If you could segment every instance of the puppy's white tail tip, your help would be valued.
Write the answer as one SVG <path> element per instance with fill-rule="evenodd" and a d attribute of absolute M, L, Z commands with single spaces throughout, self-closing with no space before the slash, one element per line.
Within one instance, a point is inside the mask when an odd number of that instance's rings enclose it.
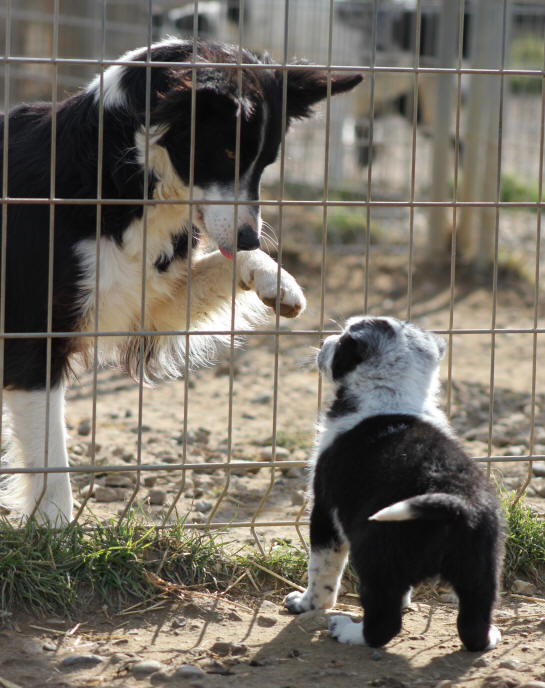
<path fill-rule="evenodd" d="M 416 519 L 417 515 L 408 500 L 403 500 L 380 510 L 368 518 L 372 521 L 403 521 Z"/>

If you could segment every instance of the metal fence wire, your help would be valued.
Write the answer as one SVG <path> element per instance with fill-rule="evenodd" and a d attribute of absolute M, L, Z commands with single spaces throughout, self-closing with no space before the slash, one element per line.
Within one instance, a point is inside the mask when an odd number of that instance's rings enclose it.
<path fill-rule="evenodd" d="M 486 342 L 472 360 L 477 369 L 489 371 L 484 397 L 487 418 L 475 460 L 515 467 L 518 496 L 529 487 L 535 462 L 545 459 L 545 441 L 539 424 L 544 402 L 538 391 L 538 351 L 543 348 L 541 288 L 541 227 L 545 106 L 544 9 L 541 3 L 482 0 L 418 0 L 404 5 L 376 0 L 240 0 L 226 3 L 110 0 L 71 3 L 4 0 L 0 20 L 3 27 L 2 70 L 4 112 L 19 101 L 46 98 L 53 102 L 52 141 L 56 141 L 56 106 L 62 96 L 98 73 L 99 110 L 98 189 L 102 188 L 105 69 L 127 63 L 116 56 L 128 49 L 148 45 L 147 59 L 130 64 L 145 70 L 147 82 L 145 128 L 149 133 L 151 71 L 163 63 L 151 63 L 150 46 L 166 32 L 231 41 L 239 46 L 271 51 L 284 74 L 299 67 L 288 64 L 293 54 L 308 58 L 313 69 L 366 75 L 363 87 L 333 103 L 330 90 L 319 116 L 282 137 L 279 158 L 266 174 L 260 205 L 265 216 L 274 219 L 278 263 L 291 259 L 293 217 L 313 218 L 314 234 L 297 235 L 297 242 L 316 256 L 314 290 L 309 293 L 309 315 L 286 326 L 278 315 L 250 332 L 235 329 L 235 271 L 230 330 L 146 331 L 146 260 L 142 260 L 141 327 L 134 332 L 100 331 L 98 302 L 90 332 L 52 331 L 54 209 L 73 204 L 134 204 L 134 199 L 60 198 L 55 189 L 55 146 L 51 146 L 51 184 L 48 198 L 12 198 L 8 192 L 8 119 L 3 130 L 2 227 L 6 227 L 9 204 L 49 204 L 49 268 L 47 332 L 5 332 L 6 230 L 1 242 L 0 355 L 8 338 L 46 338 L 48 357 L 43 467 L 1 465 L 0 473 L 34 472 L 44 476 L 44 492 L 48 477 L 61 471 L 71 474 L 77 505 L 75 520 L 93 512 L 125 519 L 136 507 L 147 521 L 164 526 L 181 517 L 187 528 L 245 529 L 260 549 L 272 536 L 305 538 L 305 456 L 312 448 L 313 418 L 323 399 L 320 379 L 297 365 L 306 350 L 336 329 L 329 318 L 380 310 L 372 291 L 378 245 L 388 245 L 390 236 L 374 236 L 374 222 L 403 224 L 404 308 L 394 313 L 426 326 L 414 294 L 417 255 L 442 264 L 448 282 L 444 321 L 433 329 L 448 339 L 449 347 L 443 372 L 446 406 L 454 421 L 458 342 Z M 186 340 L 203 335 L 226 335 L 227 352 L 216 368 L 192 373 L 187 352 L 184 377 L 154 402 L 142 376 L 132 389 L 114 372 L 100 370 L 99 339 L 137 334 L 143 340 L 149 334 L 176 335 Z M 94 338 L 90 371 L 71 387 L 67 411 L 90 404 L 86 429 L 73 420 L 69 468 L 52 466 L 48 452 L 52 340 L 65 337 Z M 534 255 L 524 254 L 532 272 L 527 323 L 512 325 L 499 304 L 503 242 L 515 212 L 520 214 Z M 528 363 L 528 380 L 514 385 L 527 433 L 517 451 L 495 452 L 497 378 L 508 390 L 512 362 L 501 355 L 501 343 L 515 336 Z M 328 292 L 338 257 L 355 256 L 359 282 L 351 311 L 336 308 Z M 487 275 L 487 320 L 464 322 L 458 292 L 462 282 L 484 271 Z M 191 169 L 188 200 L 158 200 L 145 194 L 142 256 L 146 256 L 148 209 L 157 204 L 185 204 L 191 222 L 197 204 L 215 203 L 194 198 L 195 92 L 193 88 Z M 241 68 L 260 70 L 260 64 L 244 64 L 241 48 L 235 65 L 200 63 L 195 58 L 182 65 L 191 70 L 194 85 L 199 68 L 237 69 L 239 96 L 242 91 Z M 339 248 L 331 224 L 341 214 L 358 219 L 357 237 Z M 153 455 L 149 434 L 160 413 L 170 448 Z M 513 45 L 536 45 L 541 63 L 513 62 Z M 514 170 L 533 194 L 505 195 L 506 172 Z M 101 213 L 97 213 L 95 294 L 100 290 Z M 304 409 L 284 403 L 303 386 L 313 399 Z M 119 501 L 99 506 L 96 489 L 111 486 Z M 124 414 L 118 399 L 135 393 L 133 411 Z M 239 448 L 240 422 L 244 439 L 254 438 L 254 453 Z M 115 447 L 109 445 L 108 426 L 123 426 Z M 235 343 L 240 334 L 248 340 L 248 353 L 240 354 Z M 165 493 L 154 499 L 151 488 L 158 476 Z M 239 210 L 237 163 L 234 205 L 235 227 Z M 284 75 L 282 131 L 286 129 L 286 79 Z M 240 152 L 240 118 L 236 134 L 236 157 Z M 144 163 L 147 187 L 149 146 L 147 142 Z M 191 281 L 185 306 L 189 323 Z M 392 304 L 383 300 L 384 313 L 394 311 Z M 197 404 L 201 417 L 195 418 L 190 409 Z M 460 271 L 459 255 L 465 256 L 464 270 Z"/>

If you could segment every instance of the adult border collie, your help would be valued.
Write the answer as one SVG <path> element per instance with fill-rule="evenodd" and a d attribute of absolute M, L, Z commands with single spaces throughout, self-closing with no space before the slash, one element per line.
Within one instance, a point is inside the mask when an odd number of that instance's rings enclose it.
<path fill-rule="evenodd" d="M 480 468 L 459 447 L 437 402 L 439 361 L 445 350 L 445 341 L 431 333 L 393 318 L 351 318 L 341 334 L 326 338 L 318 357 L 319 370 L 334 384 L 335 397 L 323 419 L 315 454 L 312 481 L 313 504 L 310 527 L 311 548 L 307 591 L 289 593 L 284 604 L 293 613 L 334 606 L 348 551 L 360 580 L 360 597 L 364 612 L 364 623 L 354 623 L 346 616 L 330 617 L 330 631 L 340 642 L 383 646 L 401 630 L 402 607 L 409 604 L 411 586 L 437 574 L 451 583 L 459 599 L 458 632 L 467 649 L 477 651 L 494 648 L 501 637 L 497 628 L 490 623 L 501 567 L 502 543 L 502 522 L 496 495 Z"/>
<path fill-rule="evenodd" d="M 52 291 L 52 311 L 48 314 L 49 239 L 52 136 L 52 104 L 24 104 L 9 112 L 8 197 L 44 199 L 44 203 L 8 204 L 5 285 L 5 333 L 33 333 L 51 332 L 169 332 L 194 328 L 229 331 L 232 322 L 233 255 L 236 251 L 235 327 L 250 327 L 259 314 L 248 293 L 250 289 L 267 305 L 276 307 L 278 264 L 259 249 L 260 230 L 259 185 L 264 168 L 276 159 L 282 133 L 283 69 L 202 67 L 197 69 L 194 97 L 192 73 L 193 41 L 167 40 L 150 48 L 151 63 L 169 63 L 145 68 L 129 63 L 148 59 L 148 47 L 125 54 L 127 64 L 110 67 L 84 90 L 57 105 L 54 194 L 57 199 L 88 199 L 89 203 L 55 204 Z M 4 398 L 9 414 L 17 452 L 25 467 L 56 467 L 68 466 L 64 420 L 64 391 L 67 375 L 77 364 L 92 361 L 93 337 L 51 337 L 50 367 L 45 337 L 6 338 L 3 365 Z M 151 380 L 178 376 L 184 365 L 185 337 L 128 335 L 99 338 L 100 359 L 119 363 L 131 375 Z M 39 499 L 39 517 L 53 521 L 71 519 L 73 503 L 68 473 L 41 474 L 19 474 L 3 482 L 2 503 L 22 514 L 32 514 Z M 327 70 L 287 69 L 287 122 L 310 115 L 312 105 L 327 96 Z M 294 317 L 304 309 L 305 299 L 293 276 L 280 271 L 280 315 Z M 240 49 L 226 44 L 197 42 L 196 62 L 236 64 Z M 189 204 L 154 203 L 144 211 L 143 199 L 187 201 L 190 193 L 192 97 L 195 101 L 193 197 L 198 202 L 190 218 Z M 210 361 L 210 347 L 222 337 L 190 337 L 192 361 Z M 349 90 L 362 80 L 360 74 L 331 75 L 331 94 Z M 237 226 L 234 217 L 237 118 L 240 122 L 239 176 Z M 242 63 L 270 65 L 270 60 L 242 50 Z M 103 154 L 99 171 L 100 99 L 103 95 Z M 204 237 L 212 239 L 220 250 L 202 252 Z M 49 428 L 46 434 L 46 387 L 50 376 Z M 145 306 L 142 310 L 142 278 L 145 273 Z M 190 285 L 190 312 L 187 320 L 188 281 Z M 188 253 L 190 241 L 192 261 L 188 272 Z M 218 206 L 205 203 L 211 200 L 224 202 Z"/>

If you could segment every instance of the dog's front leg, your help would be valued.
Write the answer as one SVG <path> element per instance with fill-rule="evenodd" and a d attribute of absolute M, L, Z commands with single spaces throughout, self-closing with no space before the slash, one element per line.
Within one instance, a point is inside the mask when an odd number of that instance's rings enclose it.
<path fill-rule="evenodd" d="M 26 468 L 34 468 L 38 470 L 46 465 L 46 410 L 49 403 L 47 467 L 68 468 L 68 460 L 64 414 L 64 386 L 50 389 L 49 400 L 45 390 L 4 390 L 4 399 L 11 416 L 11 428 L 19 446 L 14 459 L 14 463 L 21 463 Z M 1 503 L 22 515 L 29 516 L 38 505 L 37 514 L 38 520 L 55 526 L 66 525 L 72 518 L 73 499 L 68 472 L 46 474 L 37 472 L 16 474 L 7 478 L 3 484 L 0 496 Z"/>
<path fill-rule="evenodd" d="M 315 609 L 325 609 L 333 607 L 335 604 L 348 552 L 347 544 L 341 539 L 329 514 L 316 503 L 312 509 L 310 529 L 311 541 L 311 550 L 308 565 L 308 587 L 304 593 L 296 591 L 287 595 L 283 603 L 288 611 L 296 614 Z"/>

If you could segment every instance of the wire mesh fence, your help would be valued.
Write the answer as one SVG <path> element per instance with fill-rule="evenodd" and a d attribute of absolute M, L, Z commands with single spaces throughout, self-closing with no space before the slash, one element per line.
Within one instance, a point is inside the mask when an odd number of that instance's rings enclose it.
<path fill-rule="evenodd" d="M 20 101 L 51 100 L 51 141 L 57 139 L 58 107 L 65 96 L 94 78 L 97 106 L 96 195 L 73 198 L 57 194 L 57 146 L 50 145 L 48 195 L 10 193 L 10 120 L 3 119 L 1 348 L 16 340 L 46 341 L 46 360 L 40 465 L 2 463 L 1 474 L 36 474 L 42 482 L 40 500 L 56 475 L 70 473 L 76 501 L 74 519 L 94 514 L 124 518 L 136 508 L 146 521 L 165 526 L 180 517 L 189 528 L 244 529 L 259 548 L 273 537 L 297 537 L 304 543 L 306 458 L 312 448 L 313 423 L 323 395 L 321 380 L 303 364 L 312 346 L 338 327 L 332 320 L 368 312 L 406 317 L 447 337 L 449 345 L 444 371 L 446 408 L 474 459 L 499 466 L 519 496 L 529 487 L 535 462 L 545 459 L 545 399 L 540 390 L 539 361 L 543 350 L 541 228 L 545 104 L 544 9 L 537 3 L 476 1 L 391 3 L 321 0 L 159 3 L 107 2 L 7 2 L 1 11 L 4 112 Z M 233 70 L 238 96 L 242 96 L 242 72 L 278 69 L 282 74 L 279 158 L 265 172 L 261 197 L 255 201 L 273 232 L 271 252 L 305 286 L 309 307 L 301 319 L 285 325 L 278 313 L 249 331 L 239 325 L 235 306 L 237 253 L 233 260 L 231 309 L 226 329 L 191 324 L 182 329 L 149 328 L 146 314 L 155 226 L 148 218 L 158 208 L 178 209 L 192 228 L 206 207 L 230 207 L 235 228 L 249 201 L 240 193 L 241 117 L 237 118 L 233 196 L 227 200 L 202 198 L 195 182 L 196 81 L 200 71 Z M 137 252 L 140 260 L 139 321 L 126 328 L 122 312 L 115 324 L 101 327 L 104 251 L 103 213 L 97 212 L 93 239 L 93 309 L 84 329 L 63 331 L 53 318 L 56 214 L 64 207 L 132 207 L 136 199 L 104 193 L 103 172 L 108 153 L 104 141 L 112 70 L 128 65 L 146 74 L 143 159 L 142 232 Z M 151 58 L 151 45 L 166 33 L 184 35 L 192 46 L 189 58 L 176 64 L 191 82 L 189 176 L 184 197 L 158 197 L 148 193 L 156 171 L 150 161 L 154 122 L 151 108 L 153 72 L 173 63 Z M 48 206 L 47 325 L 44 331 L 6 329 L 6 273 L 10 270 L 7 231 L 9 207 Z M 58 462 L 50 418 L 59 414 L 51 351 L 60 340 L 90 342 L 86 371 L 68 392 L 69 466 Z M 287 74 L 310 69 L 326 73 L 327 97 L 318 117 L 287 130 Z M 143 371 L 147 337 L 181 338 L 186 346 L 180 381 L 160 388 L 147 387 Z M 129 337 L 135 342 L 140 363 L 136 385 L 100 365 L 110 343 Z M 223 337 L 227 345 L 214 368 L 191 371 L 190 342 L 196 337 Z M 197 39 L 233 41 L 237 56 L 229 64 L 198 58 Z M 365 82 L 350 93 L 332 100 L 334 74 L 364 74 Z M 269 64 L 247 62 L 243 48 L 271 51 Z M 189 324 L 194 294 L 190 278 L 182 308 Z M 148 46 L 138 59 L 118 55 L 140 46 Z M 289 62 L 293 54 L 309 59 L 308 67 Z M 186 242 L 190 277 L 193 258 L 192 242 Z M 241 334 L 249 342 L 243 352 L 236 345 Z"/>

